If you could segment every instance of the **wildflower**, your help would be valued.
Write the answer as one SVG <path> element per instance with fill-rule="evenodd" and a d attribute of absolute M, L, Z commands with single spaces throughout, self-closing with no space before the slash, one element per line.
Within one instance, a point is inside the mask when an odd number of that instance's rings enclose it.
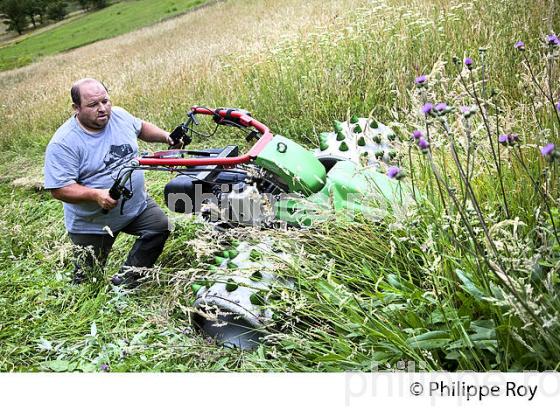
<path fill-rule="evenodd" d="M 503 134 L 499 136 L 498 141 L 501 144 L 505 146 L 514 146 L 519 140 L 519 138 L 517 134 Z"/>
<path fill-rule="evenodd" d="M 395 166 L 392 166 L 388 168 L 387 172 L 387 176 L 392 179 L 396 179 L 398 180 L 402 179 L 405 175 L 405 174 L 399 167 Z"/>
<path fill-rule="evenodd" d="M 554 34 L 550 34 L 546 36 L 546 38 L 548 45 L 553 47 L 560 46 L 560 39 Z"/>
<path fill-rule="evenodd" d="M 430 145 L 428 141 L 422 137 L 418 139 L 418 146 L 425 154 L 428 150 Z"/>
<path fill-rule="evenodd" d="M 422 113 L 423 113 L 426 115 L 430 114 L 434 107 L 433 104 L 428 102 L 423 105 L 421 109 Z"/>
<path fill-rule="evenodd" d="M 427 77 L 426 75 L 422 75 L 418 77 L 416 77 L 415 82 L 416 86 L 419 88 L 425 87 L 427 84 Z"/>
<path fill-rule="evenodd" d="M 414 130 L 412 133 L 412 135 L 413 139 L 417 140 L 421 138 L 423 135 L 422 131 L 418 130 Z"/>
<path fill-rule="evenodd" d="M 465 118 L 468 118 L 475 114 L 477 110 L 477 108 L 473 106 L 472 107 L 466 106 L 461 106 L 460 109 L 460 111 Z"/>
<path fill-rule="evenodd" d="M 560 111 L 560 100 L 556 105 L 557 110 Z"/>
<path fill-rule="evenodd" d="M 442 112 L 448 109 L 448 105 L 442 102 L 437 104 L 436 103 L 435 110 L 441 113 Z"/>
<path fill-rule="evenodd" d="M 389 178 L 395 178 L 398 174 L 400 171 L 400 169 L 399 168 L 395 166 L 392 166 L 388 168 L 387 172 L 387 176 L 389 176 Z"/>
<path fill-rule="evenodd" d="M 525 45 L 523 41 L 517 41 L 514 46 L 515 49 L 519 51 L 525 51 Z"/>
<path fill-rule="evenodd" d="M 468 57 L 466 58 L 465 58 L 464 62 L 465 66 L 469 69 L 471 69 L 472 65 L 473 65 L 473 61 L 472 58 Z"/>
<path fill-rule="evenodd" d="M 107 364 L 103 364 L 100 366 L 100 370 L 104 372 L 108 372 L 109 370 L 109 366 Z"/>
<path fill-rule="evenodd" d="M 551 157 L 549 158 L 553 159 L 555 152 L 555 145 L 552 143 L 550 143 L 541 148 L 541 152 L 542 156 L 546 158 Z"/>

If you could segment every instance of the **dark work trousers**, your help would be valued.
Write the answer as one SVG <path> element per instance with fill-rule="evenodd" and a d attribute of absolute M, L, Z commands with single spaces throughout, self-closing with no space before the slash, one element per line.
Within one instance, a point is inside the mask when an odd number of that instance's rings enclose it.
<path fill-rule="evenodd" d="M 103 269 L 110 251 L 116 238 L 120 232 L 138 236 L 120 272 L 125 272 L 127 267 L 142 268 L 151 268 L 161 253 L 170 232 L 169 222 L 167 216 L 151 197 L 147 198 L 147 208 L 120 231 L 113 232 L 113 236 L 106 234 L 81 234 L 69 233 L 71 240 L 77 246 L 76 255 L 76 276 L 83 276 L 85 272 L 97 269 Z"/>

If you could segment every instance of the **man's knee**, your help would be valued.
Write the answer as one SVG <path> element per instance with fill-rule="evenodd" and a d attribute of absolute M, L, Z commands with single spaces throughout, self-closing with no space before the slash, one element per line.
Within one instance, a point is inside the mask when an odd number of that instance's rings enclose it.
<path fill-rule="evenodd" d="M 173 228 L 171 221 L 161 208 L 150 198 L 148 201 L 148 206 L 144 212 L 134 221 L 130 225 L 123 229 L 123 231 L 130 234 L 142 236 L 143 233 L 149 231 L 154 232 L 158 232 L 167 237 Z"/>
<path fill-rule="evenodd" d="M 156 226 L 154 230 L 166 235 L 166 239 L 168 237 L 172 229 L 171 223 L 168 217 L 162 211 L 162 216 L 158 217 Z"/>
<path fill-rule="evenodd" d="M 168 238 L 170 234 L 170 231 L 166 229 L 164 230 L 153 230 L 149 229 L 151 230 L 146 230 L 141 232 L 139 238 L 144 242 L 148 242 L 156 244 L 161 244 L 165 243 Z"/>

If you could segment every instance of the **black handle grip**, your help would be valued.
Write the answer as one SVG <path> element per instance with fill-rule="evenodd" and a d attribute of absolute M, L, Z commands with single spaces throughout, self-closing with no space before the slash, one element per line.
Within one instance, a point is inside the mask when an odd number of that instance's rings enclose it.
<path fill-rule="evenodd" d="M 109 190 L 109 195 L 112 199 L 117 200 L 119 200 L 122 192 L 120 188 L 120 184 L 119 180 L 116 180 Z M 110 211 L 107 209 L 103 209 L 101 213 L 106 214 Z"/>
<path fill-rule="evenodd" d="M 187 133 L 188 128 L 185 124 L 181 124 L 174 129 L 169 135 L 174 144 L 169 147 L 175 147 L 178 143 L 182 147 L 189 145 L 192 141 L 191 137 Z"/>

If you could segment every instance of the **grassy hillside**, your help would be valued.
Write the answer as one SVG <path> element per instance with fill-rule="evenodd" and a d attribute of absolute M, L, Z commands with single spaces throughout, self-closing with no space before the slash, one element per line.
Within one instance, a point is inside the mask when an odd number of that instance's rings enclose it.
<path fill-rule="evenodd" d="M 547 143 L 559 143 L 560 118 L 554 105 L 559 99 L 558 48 L 547 44 L 546 34 L 559 31 L 559 3 L 548 1 L 362 0 L 287 2 L 241 0 L 221 3 L 136 32 L 48 58 L 39 63 L 0 74 L 2 92 L 0 145 L 9 161 L 0 165 L 0 222 L 3 233 L 0 242 L 0 369 L 5 370 L 98 371 L 104 363 L 113 371 L 273 370 L 282 371 L 325 371 L 393 368 L 409 361 L 424 370 L 557 370 L 560 364 L 559 283 L 560 258 L 557 163 L 539 152 Z M 104 277 L 84 287 L 70 286 L 71 250 L 63 228 L 61 204 L 32 187 L 41 180 L 42 153 L 51 135 L 70 113 L 69 88 L 75 78 L 94 76 L 108 84 L 114 103 L 168 129 L 179 122 L 192 104 L 245 107 L 275 132 L 309 145 L 317 144 L 317 134 L 332 127 L 332 120 L 371 114 L 394 128 L 402 143 L 398 162 L 423 198 L 413 210 L 378 221 L 332 222 L 301 232 L 276 233 L 297 259 L 278 273 L 294 279 L 296 290 L 284 289 L 274 303 L 282 314 L 267 343 L 251 353 L 225 349 L 199 335 L 186 318 L 193 296 L 189 284 L 208 275 L 205 256 L 224 239 L 181 217 L 153 276 L 159 279 L 128 296 L 112 292 L 106 281 L 118 268 L 133 240 L 120 236 Z M 438 116 L 425 116 L 419 109 L 427 102 L 444 102 L 455 109 Z M 149 192 L 161 203 L 162 187 L 170 176 L 149 173 Z M 410 134 L 420 129 L 431 146 L 422 152 Z M 196 141 L 196 147 L 224 145 L 224 140 Z M 511 144 L 499 145 L 500 135 L 518 135 Z M 414 78 L 427 74 L 427 88 L 416 87 Z M 258 237 L 259 232 L 230 232 L 232 236 Z M 518 39 L 527 43 L 524 53 L 512 47 Z M 466 56 L 474 60 L 468 69 L 463 61 Z M 473 108 L 467 116 L 463 106 Z"/>
<path fill-rule="evenodd" d="M 205 0 L 165 0 L 161 1 L 141 0 L 135 0 L 116 3 L 102 10 L 90 13 L 47 30 L 35 35 L 29 36 L 22 40 L 0 48 L 0 70 L 5 70 L 23 66 L 32 63 L 42 57 L 77 48 L 90 43 L 120 35 L 154 23 L 186 11 L 205 2 Z"/>

